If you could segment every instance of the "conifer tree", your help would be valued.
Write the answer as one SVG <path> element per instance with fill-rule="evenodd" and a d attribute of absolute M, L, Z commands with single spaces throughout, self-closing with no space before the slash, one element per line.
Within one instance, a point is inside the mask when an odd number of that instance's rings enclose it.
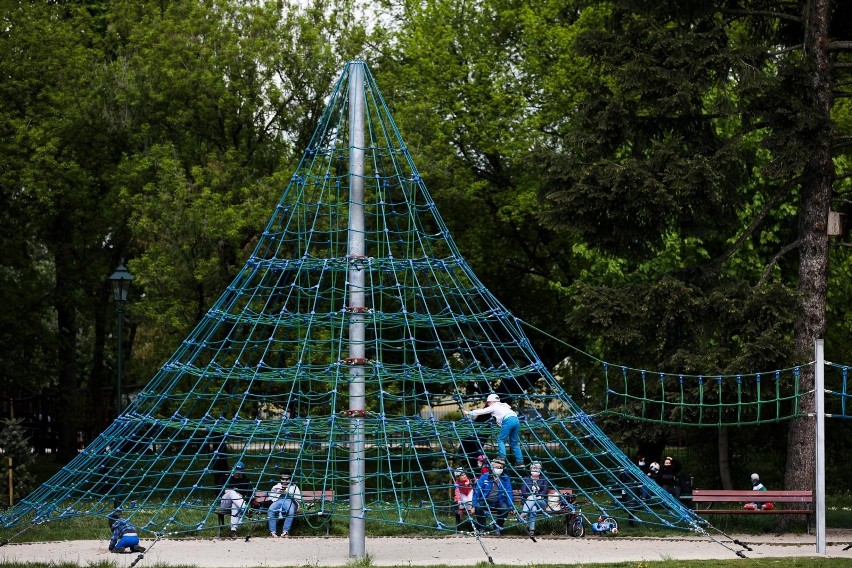
<path fill-rule="evenodd" d="M 825 227 L 830 205 L 843 199 L 834 161 L 848 151 L 834 105 L 836 88 L 848 92 L 848 28 L 839 25 L 844 16 L 830 0 L 803 3 L 756 2 L 593 2 L 602 17 L 576 40 L 576 49 L 596 68 L 599 79 L 589 82 L 587 96 L 563 130 L 562 144 L 552 154 L 550 177 L 544 193 L 556 204 L 548 219 L 551 226 L 581 235 L 592 247 L 613 258 L 620 269 L 605 279 L 580 285 L 571 322 L 592 337 L 602 337 L 609 357 L 681 372 L 768 368 L 811 361 L 815 339 L 825 337 L 829 242 Z M 811 418 L 793 421 L 789 434 L 785 485 L 790 489 L 813 487 L 813 430 Z M 812 367 L 803 366 L 802 393 L 813 385 Z M 812 398 L 802 398 L 800 412 L 812 411 Z"/>
<path fill-rule="evenodd" d="M 17 419 L 5 419 L 0 422 L 0 450 L 2 450 L 2 470 L 3 474 L 0 478 L 0 495 L 3 503 L 10 504 L 7 500 L 10 494 L 9 487 L 9 471 L 11 468 L 12 490 L 12 497 L 15 502 L 26 495 L 33 489 L 35 480 L 30 470 L 34 460 L 30 448 L 29 438 L 21 425 L 23 420 Z"/>

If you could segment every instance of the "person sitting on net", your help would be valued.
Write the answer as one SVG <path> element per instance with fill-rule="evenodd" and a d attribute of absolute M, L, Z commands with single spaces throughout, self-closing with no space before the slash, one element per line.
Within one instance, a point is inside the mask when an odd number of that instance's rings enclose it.
<path fill-rule="evenodd" d="M 128 551 L 140 553 L 146 551 L 145 547 L 140 546 L 140 541 L 137 530 L 128 520 L 121 518 L 121 514 L 120 510 L 116 510 L 109 516 L 110 528 L 112 531 L 111 539 L 108 546 L 109 551 L 115 553 L 124 553 Z"/>
<path fill-rule="evenodd" d="M 530 471 L 528 476 L 522 479 L 521 493 L 522 503 L 523 503 L 521 517 L 528 520 L 528 531 L 530 536 L 535 536 L 535 531 L 536 517 L 538 512 L 547 510 L 549 494 L 552 488 L 550 483 L 541 473 L 542 468 L 540 462 L 533 462 L 530 466 Z"/>
<path fill-rule="evenodd" d="M 242 523 L 242 517 L 245 511 L 246 500 L 253 492 L 252 486 L 245 473 L 245 466 L 242 461 L 238 461 L 234 466 L 234 470 L 231 474 L 223 487 L 220 510 L 226 511 L 230 511 L 230 536 L 236 539 L 238 526 Z"/>
<path fill-rule="evenodd" d="M 743 509 L 750 510 L 756 510 L 759 508 L 763 510 L 774 510 L 774 505 L 770 502 L 752 502 L 744 505 Z M 767 489 L 761 482 L 758 474 L 756 473 L 751 474 L 752 489 L 755 491 L 767 491 Z"/>
<path fill-rule="evenodd" d="M 500 398 L 497 394 L 493 393 L 488 395 L 485 408 L 469 411 L 465 410 L 465 414 L 469 416 L 480 416 L 488 414 L 492 415 L 500 428 L 497 440 L 500 457 L 505 463 L 506 457 L 506 441 L 508 441 L 515 458 L 517 468 L 524 468 L 523 457 L 520 444 L 520 423 L 517 415 L 508 404 L 500 402 Z"/>
<path fill-rule="evenodd" d="M 487 474 L 482 474 L 474 489 L 473 503 L 477 526 L 481 531 L 486 529 L 486 515 L 490 512 L 498 528 L 498 535 L 502 529 L 508 515 L 513 509 L 512 499 L 514 493 L 508 476 L 504 474 L 504 459 L 496 458 L 491 463 L 491 472 Z"/>
<path fill-rule="evenodd" d="M 267 514 L 268 520 L 269 536 L 274 538 L 278 536 L 276 532 L 277 522 L 280 516 L 284 517 L 281 537 L 289 537 L 290 531 L 302 497 L 300 489 L 292 480 L 292 472 L 288 470 L 283 470 L 280 477 L 280 481 L 272 487 L 269 496 L 273 501 L 269 507 Z"/>

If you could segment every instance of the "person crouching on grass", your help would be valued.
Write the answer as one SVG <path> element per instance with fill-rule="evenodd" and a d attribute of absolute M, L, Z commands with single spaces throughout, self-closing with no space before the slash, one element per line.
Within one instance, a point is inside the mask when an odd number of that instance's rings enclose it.
<path fill-rule="evenodd" d="M 124 553 L 129 549 L 130 552 L 143 552 L 147 549 L 139 545 L 140 540 L 138 536 L 137 529 L 127 520 L 120 517 L 120 513 L 114 512 L 110 517 L 112 534 L 110 542 L 108 547 L 110 552 L 117 553 Z"/>

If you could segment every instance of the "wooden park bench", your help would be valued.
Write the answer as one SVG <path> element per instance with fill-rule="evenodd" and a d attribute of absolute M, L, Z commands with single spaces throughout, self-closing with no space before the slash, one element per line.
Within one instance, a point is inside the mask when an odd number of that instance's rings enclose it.
<path fill-rule="evenodd" d="M 701 515 L 763 515 L 780 514 L 805 515 L 807 531 L 810 532 L 810 516 L 814 514 L 813 497 L 813 491 L 794 491 L 772 490 L 763 491 L 745 490 L 721 490 L 693 489 L 691 500 L 695 505 L 695 512 Z M 720 508 L 713 505 L 732 503 L 763 503 L 765 502 L 790 504 L 784 507 L 776 506 L 771 509 L 763 509 L 758 505 L 757 509 L 731 508 Z M 707 508 L 702 507 L 702 503 L 707 505 Z"/>
<path fill-rule="evenodd" d="M 294 520 L 305 519 L 310 523 L 312 521 L 317 525 L 325 525 L 325 535 L 329 537 L 332 521 L 332 514 L 330 507 L 334 500 L 336 494 L 331 490 L 303 490 L 301 504 Z"/>
<path fill-rule="evenodd" d="M 324 504 L 334 502 L 334 491 L 328 490 L 302 490 L 301 495 L 301 501 L 297 512 L 294 518 L 294 523 L 300 519 L 306 519 L 310 524 L 314 523 L 318 526 L 324 525 L 326 536 L 330 534 L 332 520 L 331 511 Z M 221 535 L 225 525 L 226 517 L 230 517 L 231 513 L 229 509 L 219 509 L 215 511 L 219 521 Z M 245 512 L 248 517 L 262 512 L 265 520 L 267 508 L 259 508 L 255 506 L 256 500 L 252 498 L 252 504 Z M 283 520 L 278 518 L 277 529 L 280 534 Z M 261 493 L 265 496 L 265 492 L 257 492 L 255 496 Z"/>

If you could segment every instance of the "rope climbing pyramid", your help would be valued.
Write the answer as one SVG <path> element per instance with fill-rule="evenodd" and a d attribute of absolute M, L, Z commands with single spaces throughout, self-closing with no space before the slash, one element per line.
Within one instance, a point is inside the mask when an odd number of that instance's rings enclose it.
<path fill-rule="evenodd" d="M 498 457 L 497 425 L 464 415 L 464 411 L 482 408 L 488 394 L 496 394 L 519 415 L 522 462 L 540 462 L 543 476 L 591 516 L 701 531 L 702 521 L 644 475 L 570 398 L 537 357 L 518 320 L 482 285 L 458 251 L 423 182 L 367 66 L 355 60 L 346 65 L 310 143 L 249 260 L 187 338 L 117 420 L 55 476 L 0 517 L 3 527 L 26 526 L 84 516 L 108 517 L 118 505 L 142 534 L 159 536 L 212 535 L 224 524 L 246 534 L 258 523 L 258 534 L 266 534 L 267 513 L 250 514 L 285 471 L 291 473 L 304 498 L 296 522 L 322 530 L 331 521 L 334 531 L 370 529 L 371 524 L 403 525 L 407 532 L 456 531 L 453 473 L 459 467 L 475 480 L 478 456 Z M 459 520 L 480 534 L 499 530 L 490 513 L 481 524 L 464 508 Z M 223 488 L 234 488 L 233 471 L 244 471 L 249 481 L 237 498 L 223 504 Z M 517 467 L 510 450 L 504 474 L 516 491 L 529 470 Z M 506 524 L 524 531 L 529 520 L 516 497 Z"/>

